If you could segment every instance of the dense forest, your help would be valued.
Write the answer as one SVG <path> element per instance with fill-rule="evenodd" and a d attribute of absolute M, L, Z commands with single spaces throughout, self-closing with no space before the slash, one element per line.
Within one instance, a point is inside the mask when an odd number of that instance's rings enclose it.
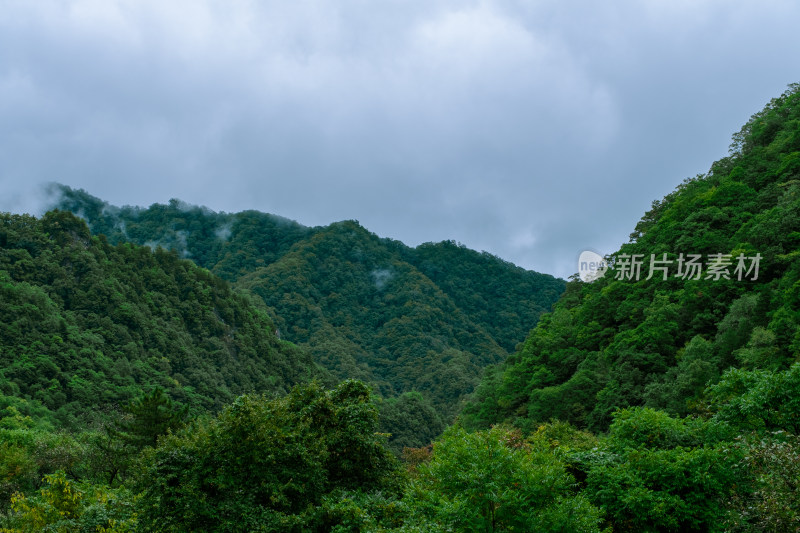
<path fill-rule="evenodd" d="M 58 427 L 75 428 L 83 426 L 92 410 L 131 401 L 142 391 L 158 387 L 181 404 L 204 411 L 219 409 L 241 394 L 255 390 L 284 394 L 295 384 L 317 378 L 331 380 L 323 369 L 317 367 L 305 352 L 275 337 L 275 326 L 264 309 L 247 295 L 234 292 L 228 283 L 170 252 L 126 244 L 110 245 L 104 237 L 92 237 L 85 223 L 68 212 L 53 210 L 39 219 L 24 215 L 0 214 L 0 290 L 3 294 L 0 309 L 0 407 L 14 406 L 21 414 L 46 413 L 46 419 Z"/>
<path fill-rule="evenodd" d="M 168 249 L 221 277 L 238 289 L 262 301 L 282 338 L 309 352 L 315 361 L 337 380 L 356 378 L 369 383 L 386 402 L 383 412 L 398 402 L 418 405 L 449 424 L 477 383 L 484 367 L 502 361 L 523 339 L 541 314 L 549 310 L 563 291 L 565 282 L 551 276 L 524 270 L 487 253 L 479 253 L 453 242 L 429 243 L 413 248 L 391 239 L 381 239 L 351 220 L 311 229 L 277 216 L 251 211 L 232 214 L 218 213 L 175 200 L 147 208 L 115 207 L 85 192 L 54 184 L 57 208 L 68 210 L 85 219 L 94 234 L 103 234 L 113 244 L 125 242 Z M 387 415 L 381 418 L 394 443 L 404 429 L 388 424 L 395 417 Z"/>
<path fill-rule="evenodd" d="M 59 208 L 41 217 L 2 215 L 0 273 L 3 295 L 0 437 L 0 531 L 396 531 L 691 532 L 800 531 L 800 265 L 800 85 L 794 85 L 759 112 L 735 135 L 730 154 L 652 205 L 621 249 L 608 257 L 609 271 L 591 284 L 572 277 L 552 311 L 540 317 L 543 301 L 523 301 L 524 285 L 544 282 L 492 257 L 447 242 L 411 248 L 373 236 L 353 221 L 312 229 L 263 213 L 219 214 L 175 202 L 147 209 L 113 208 L 81 192 L 66 189 Z M 459 374 L 475 380 L 490 362 L 476 390 L 458 388 Z M 532 329 L 517 347 L 513 338 L 524 319 Z M 244 219 L 254 228 L 249 234 L 233 231 Z M 424 435 L 425 447 L 416 444 L 409 427 Z"/>

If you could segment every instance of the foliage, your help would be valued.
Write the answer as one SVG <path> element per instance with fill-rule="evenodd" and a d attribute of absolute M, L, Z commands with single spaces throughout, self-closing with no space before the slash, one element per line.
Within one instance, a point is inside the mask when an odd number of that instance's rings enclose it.
<path fill-rule="evenodd" d="M 11 512 L 7 527 L 0 527 L 0 532 L 7 533 L 50 532 L 82 532 L 123 533 L 135 531 L 137 523 L 135 507 L 135 498 L 126 489 L 111 489 L 107 487 L 73 482 L 68 479 L 62 470 L 44 477 L 44 485 L 37 495 L 27 496 L 17 493 L 11 500 Z"/>
<path fill-rule="evenodd" d="M 279 217 L 251 211 L 234 214 L 217 213 L 172 199 L 167 205 L 156 204 L 148 208 L 115 208 L 83 191 L 55 185 L 59 207 L 84 216 L 95 234 L 105 234 L 110 242 L 131 242 L 169 248 L 259 297 L 265 303 L 282 338 L 304 348 L 337 379 L 359 379 L 374 384 L 384 398 L 393 398 L 415 390 L 448 422 L 454 418 L 487 364 L 499 362 L 521 339 L 543 311 L 547 311 L 563 289 L 563 280 L 521 269 L 487 253 L 477 253 L 451 241 L 410 248 L 396 241 L 378 238 L 353 221 L 335 223 L 325 227 L 307 228 Z"/>
<path fill-rule="evenodd" d="M 800 363 L 796 363 L 786 371 L 753 370 L 733 369 L 725 373 L 719 383 L 709 388 L 707 396 L 710 410 L 714 413 L 714 417 L 736 427 L 745 432 L 756 431 L 787 431 L 793 434 L 800 434 Z"/>
<path fill-rule="evenodd" d="M 333 491 L 353 491 L 367 494 L 377 491 L 396 491 L 396 463 L 376 435 L 377 413 L 368 388 L 360 382 L 348 381 L 327 392 L 315 384 L 295 387 L 286 397 L 271 399 L 260 396 L 242 396 L 213 420 L 201 421 L 163 439 L 158 448 L 144 453 L 141 483 L 142 496 L 141 521 L 149 531 L 184 531 L 188 530 L 227 531 L 231 529 L 255 531 L 286 531 L 320 527 L 336 516 L 349 514 L 331 500 Z"/>
<path fill-rule="evenodd" d="M 743 485 L 734 492 L 731 499 L 732 514 L 725 524 L 726 531 L 734 532 L 753 531 L 787 532 L 800 530 L 800 492 L 797 485 L 800 478 L 800 438 L 780 431 L 767 434 L 754 434 L 746 435 L 739 439 L 745 453 L 738 467 L 748 471 L 754 482 L 749 485 Z"/>
<path fill-rule="evenodd" d="M 502 360 L 505 353 L 481 327 L 471 322 L 437 286 L 413 267 L 390 252 L 380 240 L 353 222 L 344 222 L 333 225 L 298 244 L 273 264 L 256 270 L 240 279 L 237 284 L 258 296 L 277 314 L 275 321 L 283 336 L 308 348 L 316 360 L 330 368 L 340 380 L 355 374 L 376 385 L 381 395 L 388 398 L 416 389 L 448 419 L 452 418 L 477 381 L 483 366 Z"/>
<path fill-rule="evenodd" d="M 140 450 L 146 446 L 154 447 L 157 443 L 157 439 L 168 431 L 181 425 L 186 413 L 185 408 L 179 411 L 174 408 L 171 401 L 160 388 L 156 388 L 151 393 L 136 399 L 122 408 L 129 417 L 119 420 L 112 431 L 112 435 L 135 449 Z"/>
<path fill-rule="evenodd" d="M 402 248 L 403 257 L 416 267 L 440 288 L 466 315 L 479 324 L 508 352 L 512 352 L 543 313 L 548 312 L 563 291 L 564 285 L 561 280 L 517 267 L 486 252 L 479 253 L 453 241 L 445 241 L 438 243 L 425 243 L 413 249 Z"/>
<path fill-rule="evenodd" d="M 608 435 L 597 448 L 573 454 L 574 467 L 584 472 L 587 497 L 604 511 L 616 531 L 654 531 L 665 532 L 722 531 L 721 523 L 729 514 L 727 502 L 734 489 L 747 481 L 747 477 L 737 463 L 744 457 L 743 451 L 730 440 L 733 435 L 729 427 L 693 418 L 676 419 L 662 412 L 645 408 L 625 409 L 616 413 Z"/>
<path fill-rule="evenodd" d="M 418 477 L 410 488 L 411 507 L 414 514 L 444 530 L 469 531 L 566 531 L 599 531 L 600 513 L 582 495 L 573 493 L 574 479 L 566 472 L 564 464 L 548 451 L 526 445 L 517 435 L 502 428 L 470 433 L 457 426 L 450 427 L 435 445 L 432 460 L 418 467 Z"/>
<path fill-rule="evenodd" d="M 159 387 L 177 403 L 200 409 L 217 409 L 241 393 L 253 390 L 279 392 L 320 373 L 308 356 L 275 338 L 273 322 L 245 296 L 235 293 L 227 283 L 173 253 L 127 244 L 112 246 L 102 237 L 91 237 L 85 223 L 67 212 L 51 211 L 39 219 L 24 215 L 0 214 L 0 393 L 17 407 L 56 426 L 83 427 L 101 406 L 127 403 L 144 391 Z"/>
<path fill-rule="evenodd" d="M 27 493 L 37 489 L 43 476 L 60 471 L 68 472 L 72 476 L 82 476 L 89 468 L 87 461 L 89 446 L 86 440 L 66 432 L 55 432 L 51 430 L 34 427 L 18 420 L 14 427 L 5 427 L 0 430 L 0 513 L 7 509 L 12 497 L 15 493 Z M 9 418 L 4 418 L 2 422 L 7 422 Z"/>
<path fill-rule="evenodd" d="M 404 448 L 419 448 L 432 442 L 441 434 L 445 426 L 437 412 L 420 393 L 414 391 L 401 394 L 398 398 L 387 399 L 380 404 L 380 431 L 389 435 L 388 446 L 396 455 L 400 455 Z"/>

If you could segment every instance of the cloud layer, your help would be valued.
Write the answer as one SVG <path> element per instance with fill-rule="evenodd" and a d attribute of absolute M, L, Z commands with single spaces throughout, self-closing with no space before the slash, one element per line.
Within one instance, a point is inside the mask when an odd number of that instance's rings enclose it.
<path fill-rule="evenodd" d="M 57 0 L 0 2 L 0 210 L 38 210 L 43 204 L 35 186 L 51 180 L 82 188 L 113 203 L 147 205 L 176 197 L 217 210 L 260 209 L 314 225 L 355 218 L 372 231 L 410 243 L 454 239 L 530 268 L 566 276 L 576 271 L 578 254 L 586 247 L 610 252 L 623 242 L 649 204 L 726 153 L 731 133 L 800 75 L 799 7 L 795 2 L 667 1 L 580 2 L 431 0 L 427 2 L 342 0 L 336 2 Z"/>

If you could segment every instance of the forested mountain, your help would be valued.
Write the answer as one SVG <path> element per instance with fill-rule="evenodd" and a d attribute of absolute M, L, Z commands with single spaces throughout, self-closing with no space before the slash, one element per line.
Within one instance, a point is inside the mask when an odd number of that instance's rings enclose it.
<path fill-rule="evenodd" d="M 478 253 L 450 241 L 410 248 L 397 241 L 377 237 L 352 220 L 310 229 L 282 218 L 252 211 L 233 214 L 219 213 L 177 201 L 140 208 L 111 206 L 87 193 L 56 184 L 57 207 L 67 209 L 86 219 L 93 233 L 106 235 L 110 242 L 131 242 L 168 248 L 264 300 L 282 338 L 303 347 L 338 379 L 357 378 L 374 384 L 386 399 L 416 390 L 445 420 L 451 420 L 487 365 L 499 362 L 520 342 L 541 313 L 547 311 L 563 290 L 563 280 L 521 269 L 487 253 Z"/>
<path fill-rule="evenodd" d="M 260 214 L 221 215 L 190 208 L 201 220 L 240 215 L 265 228 L 288 224 L 290 235 L 251 245 L 271 258 L 266 262 L 242 253 L 225 276 L 260 297 L 232 293 L 227 283 L 178 256 L 202 253 L 175 218 L 160 240 L 178 242 L 172 252 L 125 243 L 113 246 L 71 214 L 56 210 L 40 218 L 5 214 L 0 225 L 4 409 L 0 410 L 0 532 L 83 531 L 447 532 L 800 532 L 800 263 L 800 85 L 795 85 L 756 114 L 735 137 L 732 153 L 655 204 L 636 227 L 630 241 L 609 258 L 610 270 L 592 284 L 573 279 L 551 313 L 545 314 L 513 355 L 490 369 L 465 409 L 432 445 L 404 449 L 400 458 L 387 451 L 436 438 L 443 426 L 437 394 L 461 394 L 452 383 L 507 345 L 495 339 L 498 330 L 475 317 L 492 311 L 494 293 L 515 294 L 505 280 L 514 273 L 494 258 L 447 243 L 411 248 L 375 237 L 352 221 L 311 230 Z M 80 427 L 74 422 L 105 401 L 125 398 L 145 387 L 102 426 Z M 327 390 L 305 349 L 341 375 L 356 372 L 374 385 L 348 379 Z M 99 200 L 94 206 L 108 228 L 129 231 Z M 216 397 L 252 387 L 266 392 L 238 396 L 218 411 Z M 212 413 L 189 413 L 171 399 L 216 410 Z M 197 222 L 209 244 L 220 226 Z M 273 327 L 304 345 L 303 351 L 275 337 Z M 188 362 L 210 372 L 211 380 L 187 372 Z M 236 256 L 222 244 L 205 258 Z M 285 310 L 277 325 L 260 310 Z M 471 274 L 482 269 L 497 279 L 480 283 Z M 427 384 L 426 395 L 406 387 L 414 380 Z M 187 210 L 175 202 L 152 211 Z M 51 423 L 60 422 L 72 430 L 54 432 Z M 517 313 L 508 301 L 497 308 Z"/>
<path fill-rule="evenodd" d="M 687 180 L 661 201 L 656 201 L 636 227 L 629 242 L 613 255 L 614 267 L 592 284 L 573 279 L 552 314 L 545 316 L 528 337 L 521 349 L 487 375 L 474 402 L 467 410 L 468 418 L 480 426 L 507 420 L 525 429 L 554 418 L 602 432 L 609 427 L 614 409 L 630 406 L 650 406 L 681 416 L 703 405 L 705 385 L 716 382 L 729 367 L 751 370 L 783 371 L 798 360 L 800 337 L 800 119 L 798 86 L 794 86 L 756 115 L 735 136 L 730 155 L 714 163 L 707 173 Z M 635 263 L 641 261 L 640 276 L 635 275 Z M 702 270 L 692 271 L 692 262 Z"/>
<path fill-rule="evenodd" d="M 525 270 L 485 252 L 479 253 L 450 240 L 438 243 L 425 243 L 415 248 L 399 247 L 401 257 L 414 266 L 440 288 L 466 316 L 484 328 L 501 347 L 511 354 L 517 344 L 523 340 L 540 315 L 551 310 L 553 304 L 564 290 L 564 283 L 549 276 Z"/>
<path fill-rule="evenodd" d="M 205 208 L 186 204 L 174 199 L 167 204 L 155 204 L 146 209 L 135 207 L 114 207 L 82 190 L 74 190 L 64 185 L 52 184 L 50 192 L 56 199 L 52 207 L 72 212 L 85 220 L 94 234 L 104 234 L 111 243 L 129 242 L 155 248 L 159 246 L 174 251 L 184 258 L 188 258 L 226 280 L 233 281 L 256 268 L 270 264 L 287 252 L 293 244 L 312 235 L 316 231 L 284 218 L 255 211 L 247 211 L 235 214 L 217 213 Z"/>
<path fill-rule="evenodd" d="M 502 359 L 506 354 L 487 333 L 473 322 L 428 278 L 381 245 L 380 240 L 353 222 L 343 222 L 329 227 L 298 244 L 272 265 L 260 268 L 240 279 L 236 284 L 259 296 L 275 311 L 276 323 L 285 336 L 309 348 L 315 359 L 342 379 L 354 377 L 377 384 L 383 396 L 390 397 L 416 389 L 423 392 L 442 413 L 450 419 L 455 413 L 459 401 L 471 392 L 483 368 Z"/>
<path fill-rule="evenodd" d="M 0 409 L 13 404 L 24 414 L 43 413 L 59 426 L 85 426 L 93 408 L 123 404 L 155 386 L 165 390 L 175 401 L 201 410 L 217 410 L 242 393 L 254 391 L 284 393 L 294 384 L 325 375 L 303 351 L 275 337 L 275 326 L 265 311 L 245 296 L 234 292 L 227 282 L 171 252 L 124 243 L 112 247 L 104 237 L 92 237 L 84 221 L 65 211 L 50 211 L 40 219 L 24 215 L 0 214 L 0 392 Z"/>

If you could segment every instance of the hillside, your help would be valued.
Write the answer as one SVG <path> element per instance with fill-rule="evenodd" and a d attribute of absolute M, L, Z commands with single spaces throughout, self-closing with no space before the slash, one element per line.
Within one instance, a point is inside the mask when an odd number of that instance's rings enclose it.
<path fill-rule="evenodd" d="M 24 215 L 0 214 L 0 390 L 2 397 L 0 409 L 13 404 L 22 414 L 41 414 L 58 425 L 85 427 L 93 409 L 119 405 L 157 386 L 182 405 L 204 410 L 217 410 L 242 393 L 254 391 L 284 393 L 294 384 L 325 375 L 303 351 L 275 338 L 275 326 L 266 313 L 246 297 L 233 291 L 229 284 L 172 252 L 125 243 L 113 246 L 103 237 L 93 237 L 84 222 L 68 212 L 51 211 L 39 219 Z"/>
<path fill-rule="evenodd" d="M 355 377 L 377 384 L 382 396 L 389 397 L 419 389 L 448 419 L 455 414 L 461 400 L 471 392 L 484 366 L 501 361 L 506 353 L 483 328 L 470 321 L 454 302 L 427 277 L 384 247 L 379 239 L 352 221 L 332 225 L 299 244 L 273 264 L 256 270 L 238 281 L 238 285 L 261 297 L 275 312 L 275 321 L 283 335 L 302 346 L 307 346 L 317 361 L 339 378 Z"/>
<path fill-rule="evenodd" d="M 444 241 L 439 243 L 425 243 L 415 248 L 401 247 L 399 251 L 404 260 L 413 265 L 450 297 L 458 308 L 471 319 L 482 326 L 503 349 L 510 353 L 514 351 L 517 344 L 522 341 L 541 314 L 549 311 L 564 289 L 564 283 L 560 280 L 518 267 L 486 252 L 479 253 L 453 241 Z"/>
<path fill-rule="evenodd" d="M 382 396 L 389 399 L 415 390 L 446 419 L 452 419 L 477 382 L 485 366 L 502 361 L 563 291 L 564 282 L 551 276 L 526 271 L 489 254 L 475 252 L 453 242 L 431 243 L 412 248 L 393 240 L 379 238 L 352 220 L 311 229 L 277 216 L 251 211 L 233 214 L 218 213 L 174 200 L 146 208 L 114 207 L 84 192 L 57 185 L 58 208 L 70 210 L 85 219 L 94 233 L 106 235 L 110 242 L 127 242 L 168 248 L 258 297 L 266 304 L 282 338 L 308 350 L 336 379 L 359 378 L 375 385 Z"/>
<path fill-rule="evenodd" d="M 794 86 L 756 115 L 735 136 L 730 155 L 714 163 L 707 173 L 687 180 L 664 199 L 656 202 L 635 228 L 630 241 L 611 256 L 617 263 L 604 277 L 590 284 L 573 279 L 552 313 L 545 316 L 530 333 L 522 348 L 488 373 L 464 419 L 480 427 L 506 420 L 526 429 L 553 418 L 598 431 L 607 430 L 617 407 L 648 406 L 681 416 L 703 407 L 703 390 L 732 366 L 750 370 L 782 371 L 798 360 L 800 349 L 800 249 L 800 95 Z M 639 280 L 630 267 L 634 259 L 642 260 Z M 688 269 L 693 255 L 702 270 L 699 274 Z M 651 256 L 656 262 L 650 280 Z"/>

